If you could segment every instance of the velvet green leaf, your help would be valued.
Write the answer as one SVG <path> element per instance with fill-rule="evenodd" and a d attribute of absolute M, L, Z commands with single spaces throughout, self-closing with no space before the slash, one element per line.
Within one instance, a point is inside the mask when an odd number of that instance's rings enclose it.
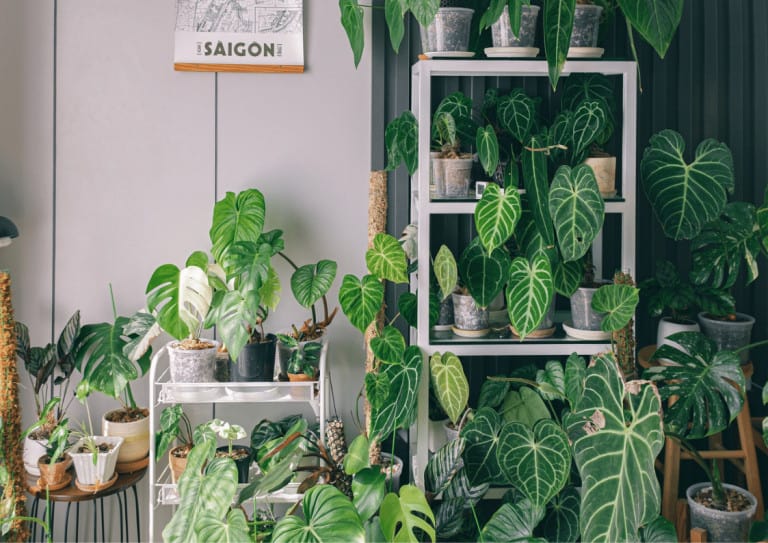
<path fill-rule="evenodd" d="M 733 160 L 730 149 L 724 144 L 712 139 L 703 140 L 696 149 L 694 162 L 688 163 L 684 159 L 685 142 L 678 132 L 667 129 L 652 136 L 648 146 L 644 151 L 640 166 L 643 187 L 666 236 L 676 240 L 691 239 L 698 235 L 704 225 L 717 218 L 725 207 L 727 196 L 734 189 L 734 175 Z"/>
<path fill-rule="evenodd" d="M 440 295 L 442 301 L 452 294 L 456 287 L 458 279 L 457 265 L 452 251 L 445 245 L 441 245 L 435 257 L 433 267 L 436 278 L 437 279 L 441 294 Z"/>
<path fill-rule="evenodd" d="M 384 295 L 384 286 L 374 275 L 366 275 L 361 279 L 349 274 L 343 278 L 339 293 L 339 302 L 344 313 L 355 327 L 363 333 L 374 320 L 383 303 Z"/>
<path fill-rule="evenodd" d="M 201 515 L 198 519 L 195 527 L 199 541 L 214 543 L 237 543 L 249 540 L 249 529 L 246 517 L 242 509 L 233 509 L 229 511 L 224 519 L 218 518 L 210 514 Z"/>
<path fill-rule="evenodd" d="M 327 294 L 336 276 L 337 268 L 337 263 L 330 260 L 320 260 L 317 264 L 301 266 L 292 274 L 291 281 L 291 288 L 296 299 L 304 308 L 309 308 Z"/>
<path fill-rule="evenodd" d="M 404 17 L 406 10 L 406 4 L 405 0 L 385 0 L 384 5 L 385 16 L 391 44 L 394 51 L 398 52 L 400 44 L 404 35 Z"/>
<path fill-rule="evenodd" d="M 248 189 L 236 194 L 228 191 L 223 199 L 218 201 L 214 206 L 212 225 L 209 233 L 212 244 L 212 253 L 217 263 L 223 263 L 232 244 L 242 241 L 256 242 L 262 233 L 266 212 L 264 195 L 256 189 Z"/>
<path fill-rule="evenodd" d="M 553 89 L 556 89 L 558 80 L 566 59 L 568 50 L 570 46 L 570 41 L 573 25 L 576 0 L 549 0 L 544 4 L 543 12 L 544 50 L 548 65 L 549 77 Z"/>
<path fill-rule="evenodd" d="M 366 522 L 377 512 L 386 494 L 386 477 L 379 467 L 373 468 L 369 467 L 361 470 L 356 473 L 352 482 L 353 502 L 362 521 Z"/>
<path fill-rule="evenodd" d="M 507 306 L 511 324 L 522 340 L 539 326 L 549 310 L 554 292 L 552 276 L 549 259 L 544 254 L 538 254 L 529 262 L 526 258 L 518 257 L 513 260 L 510 268 L 509 279 L 506 294 Z"/>
<path fill-rule="evenodd" d="M 393 326 L 385 326 L 380 335 L 372 338 L 370 342 L 370 347 L 376 358 L 381 361 L 393 364 L 401 363 L 406 347 L 405 340 L 400 330 Z"/>
<path fill-rule="evenodd" d="M 332 485 L 319 485 L 312 488 L 305 493 L 302 501 L 303 519 L 293 515 L 286 516 L 279 520 L 275 526 L 272 536 L 272 543 L 286 543 L 298 541 L 320 543 L 341 541 L 350 542 L 365 542 L 365 531 L 360 518 L 353 504 L 348 498 Z"/>
<path fill-rule="evenodd" d="M 491 183 L 486 188 L 480 200 L 475 208 L 474 219 L 478 234 L 486 250 L 490 253 L 502 245 L 511 237 L 520 218 L 521 214 L 520 198 L 517 190 L 511 189 L 507 190 L 502 193 L 500 188 L 495 183 Z"/>
<path fill-rule="evenodd" d="M 408 9 L 412 12 L 417 21 L 423 26 L 428 26 L 434 19 L 440 6 L 440 0 L 406 0 Z"/>
<path fill-rule="evenodd" d="M 449 441 L 442 446 L 429 460 L 425 472 L 425 487 L 427 491 L 434 494 L 438 494 L 446 489 L 463 465 L 461 456 L 464 450 L 465 445 L 465 441 L 461 436 L 456 439 Z"/>
<path fill-rule="evenodd" d="M 418 305 L 417 297 L 416 293 L 408 292 L 403 292 L 398 299 L 398 310 L 409 326 L 417 327 Z M 430 327 L 432 324 L 432 300 L 430 300 Z"/>
<path fill-rule="evenodd" d="M 510 388 L 510 382 L 508 381 L 486 379 L 481 386 L 478 402 L 478 409 L 485 407 L 497 408 L 502 404 Z"/>
<path fill-rule="evenodd" d="M 576 260 L 584 256 L 602 227 L 605 207 L 592 168 L 582 164 L 572 169 L 564 165 L 557 170 L 549 193 L 549 208 L 555 227 L 558 242 L 563 258 L 566 262 Z"/>
<path fill-rule="evenodd" d="M 459 263 L 460 275 L 463 279 L 466 287 L 478 306 L 484 308 L 488 306 L 491 302 L 501 291 L 508 278 L 509 270 L 511 263 L 508 253 L 499 248 L 489 253 L 480 242 L 473 242 L 463 252 Z"/>
<path fill-rule="evenodd" d="M 562 399 L 566 397 L 566 381 L 564 369 L 560 362 L 555 360 L 550 360 L 545 363 L 544 369 L 537 370 L 536 381 L 539 385 L 539 392 L 545 400 L 552 401 Z"/>
<path fill-rule="evenodd" d="M 213 312 L 218 332 L 227 348 L 231 358 L 236 360 L 243 348 L 248 343 L 250 336 L 250 327 L 255 326 L 260 317 L 258 311 L 260 300 L 257 292 L 251 291 L 243 295 L 239 290 L 233 290 L 225 293 L 215 305 Z"/>
<path fill-rule="evenodd" d="M 383 404 L 371 409 L 371 419 L 370 440 L 378 440 L 390 434 L 397 429 L 410 426 L 415 418 L 418 388 L 423 363 L 421 350 L 416 346 L 411 346 L 406 349 L 402 363 L 396 364 L 382 364 L 379 370 L 389 381 L 389 392 Z"/>
<path fill-rule="evenodd" d="M 473 487 L 487 483 L 498 483 L 503 480 L 503 474 L 499 465 L 496 453 L 500 439 L 500 433 L 502 425 L 500 416 L 496 411 L 490 408 L 482 408 L 476 412 L 474 418 L 465 425 L 460 432 L 460 436 L 465 439 L 464 461 L 467 472 L 468 483 Z"/>
<path fill-rule="evenodd" d="M 536 229 L 546 245 L 553 245 L 555 239 L 552 221 L 549 211 L 549 181 L 547 173 L 547 162 L 546 155 L 542 152 L 523 149 L 522 154 L 523 181 L 526 192 L 526 196 Z M 540 138 L 534 136 L 530 141 L 529 148 L 534 149 L 542 147 L 542 142 Z"/>
<path fill-rule="evenodd" d="M 654 521 L 643 527 L 641 534 L 643 543 L 673 543 L 678 540 L 676 530 L 674 524 L 660 515 Z M 750 539 L 750 541 L 759 541 L 763 538 L 758 539 Z"/>
<path fill-rule="evenodd" d="M 511 134 L 516 141 L 521 144 L 527 143 L 535 124 L 536 114 L 536 102 L 521 89 L 515 87 L 509 94 L 499 98 L 497 108 L 497 115 L 500 126 Z"/>
<path fill-rule="evenodd" d="M 434 392 L 438 402 L 452 423 L 456 425 L 467 407 L 469 396 L 469 385 L 460 358 L 449 352 L 442 354 L 435 352 L 430 359 L 430 377 Z"/>
<path fill-rule="evenodd" d="M 407 266 L 407 258 L 405 253 L 397 239 L 388 234 L 378 233 L 374 238 L 373 243 L 373 247 L 366 252 L 366 263 L 370 272 L 381 279 L 385 279 L 397 283 L 408 283 Z"/>
<path fill-rule="evenodd" d="M 562 420 L 572 444 L 574 458 L 582 479 L 581 525 L 581 541 L 639 541 L 638 530 L 658 517 L 661 493 L 654 464 L 663 444 L 664 435 L 660 413 L 661 400 L 653 384 L 641 381 L 623 382 L 616 362 L 612 355 L 602 355 L 595 358 L 587 370 L 583 395 L 577 405 Z"/>
<path fill-rule="evenodd" d="M 583 278 L 583 268 L 580 260 L 566 262 L 558 261 L 553 267 L 553 281 L 556 292 L 569 299 L 577 289 Z"/>
<path fill-rule="evenodd" d="M 600 99 L 596 100 L 586 100 L 580 103 L 574 112 L 574 117 L 572 127 L 572 143 L 573 147 L 572 151 L 571 160 L 572 166 L 581 163 L 586 157 L 591 145 L 598 140 L 600 136 L 604 131 L 607 123 L 609 115 L 604 101 Z"/>
<path fill-rule="evenodd" d="M 358 0 L 339 0 L 339 5 L 341 16 L 341 24 L 345 31 L 353 53 L 355 68 L 359 65 L 364 47 L 364 42 L 365 38 L 363 10 L 359 5 Z"/>
<path fill-rule="evenodd" d="M 437 139 L 439 135 L 440 123 L 435 121 L 440 119 L 449 120 L 454 126 L 454 130 L 462 141 L 471 142 L 476 134 L 476 126 L 472 119 L 472 100 L 461 92 L 457 91 L 445 97 L 438 105 L 433 116 L 432 135 L 433 139 Z M 447 113 L 449 117 L 445 117 Z"/>
<path fill-rule="evenodd" d="M 399 496 L 393 492 L 386 495 L 381 506 L 380 517 L 381 527 L 387 541 L 408 542 L 417 543 L 421 540 L 420 535 L 424 534 L 434 543 L 436 535 L 435 528 L 435 519 L 431 509 L 423 493 L 416 487 L 412 485 L 401 486 Z"/>
<path fill-rule="evenodd" d="M 554 541 L 562 543 L 572 543 L 577 542 L 579 535 L 580 496 L 578 491 L 574 486 L 569 486 L 557 495 L 549 502 L 545 517 L 541 524 L 544 537 L 549 541 Z"/>
<path fill-rule="evenodd" d="M 478 126 L 476 138 L 476 146 L 480 163 L 487 175 L 492 176 L 497 168 L 499 161 L 499 144 L 496 133 L 492 125 L 488 125 L 484 128 Z"/>
<path fill-rule="evenodd" d="M 683 11 L 684 0 L 645 0 L 641 1 L 631 0 L 618 0 L 618 4 L 627 20 L 636 31 L 655 49 L 660 58 L 664 58 L 667 50 L 675 34 L 681 19 Z"/>
<path fill-rule="evenodd" d="M 498 543 L 515 543 L 519 542 L 536 543 L 546 543 L 540 538 L 534 537 L 533 532 L 544 516 L 544 511 L 543 507 L 533 505 L 527 498 L 514 503 L 504 503 L 496 511 L 483 528 L 482 533 L 482 541 Z"/>
<path fill-rule="evenodd" d="M 550 419 L 551 415 L 540 395 L 530 387 L 523 386 L 516 390 L 510 390 L 505 399 L 500 410 L 504 422 L 519 422 L 531 428 L 540 420 L 545 419 Z"/>
<path fill-rule="evenodd" d="M 731 351 L 718 351 L 715 342 L 698 332 L 680 332 L 669 336 L 670 340 L 678 343 L 682 350 L 670 345 L 664 345 L 652 355 L 652 359 L 668 359 L 679 365 L 669 366 L 653 366 L 644 372 L 643 377 L 658 384 L 662 399 L 666 400 L 673 396 L 678 396 L 677 401 L 666 407 L 664 414 L 665 431 L 692 439 L 711 435 L 723 431 L 742 409 L 744 401 L 745 378 L 740 366 L 740 358 Z"/>
<path fill-rule="evenodd" d="M 418 126 L 415 116 L 409 111 L 405 111 L 398 117 L 392 120 L 387 126 L 385 130 L 385 142 L 387 153 L 387 170 L 392 170 L 398 167 L 402 161 L 411 175 L 416 171 L 418 163 Z"/>
<path fill-rule="evenodd" d="M 377 410 L 384 407 L 390 394 L 391 386 L 389 375 L 382 372 L 370 372 L 365 375 L 364 381 L 366 396 L 373 410 Z"/>
<path fill-rule="evenodd" d="M 565 393 L 572 409 L 580 401 L 584 390 L 584 384 L 586 377 L 586 364 L 585 359 L 573 352 L 567 359 L 565 367 Z"/>
<path fill-rule="evenodd" d="M 600 313 L 606 313 L 601 323 L 601 329 L 605 332 L 612 332 L 617 331 L 624 327 L 634 315 L 636 307 L 639 301 L 639 289 L 630 285 L 622 284 L 602 285 L 594 294 L 591 304 L 592 309 Z"/>
<path fill-rule="evenodd" d="M 768 186 L 766 189 L 763 203 L 759 209 L 757 209 L 756 214 L 763 250 L 768 253 Z"/>

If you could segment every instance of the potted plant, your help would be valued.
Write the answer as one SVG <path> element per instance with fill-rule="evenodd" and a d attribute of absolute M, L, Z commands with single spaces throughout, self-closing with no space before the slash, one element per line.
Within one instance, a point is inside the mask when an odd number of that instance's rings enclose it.
<path fill-rule="evenodd" d="M 474 56 L 474 52 L 468 52 L 471 24 L 474 13 L 474 9 L 462 7 L 440 7 L 429 24 L 420 26 L 420 32 L 422 51 L 428 56 Z"/>
<path fill-rule="evenodd" d="M 449 441 L 457 439 L 461 430 L 471 411 L 468 405 L 469 393 L 469 384 L 465 374 L 461 360 L 455 354 L 448 352 L 442 354 L 438 352 L 433 354 L 430 358 L 430 380 L 435 397 L 439 405 L 446 414 L 448 419 L 445 424 L 446 437 Z"/>
<path fill-rule="evenodd" d="M 72 459 L 65 451 L 70 445 L 69 441 L 70 431 L 68 427 L 68 419 L 59 420 L 55 427 L 48 432 L 48 437 L 45 443 L 45 454 L 39 457 L 37 462 L 40 473 L 40 478 L 37 485 L 52 490 L 57 490 L 66 486 L 71 482 L 71 476 L 67 475 L 67 470 L 72 463 Z M 44 407 L 38 420 L 25 430 L 21 437 L 25 437 L 39 429 L 50 424 L 49 415 L 61 399 L 54 396 Z"/>
<path fill-rule="evenodd" d="M 227 445 L 216 448 L 216 457 L 224 457 L 231 458 L 235 463 L 238 473 L 238 483 L 247 483 L 249 476 L 249 469 L 252 458 L 251 448 L 244 445 L 232 445 L 235 440 L 246 438 L 247 433 L 242 426 L 225 422 L 219 419 L 214 419 L 206 425 L 221 438 L 227 440 Z"/>
<path fill-rule="evenodd" d="M 78 430 L 73 430 L 72 434 L 79 439 L 68 451 L 73 460 L 76 474 L 76 486 L 84 491 L 98 491 L 109 487 L 116 481 L 117 477 L 115 470 L 119 451 L 124 440 L 122 436 L 98 436 L 94 434 L 87 399 L 79 390 L 78 398 L 86 407 L 88 426 L 83 422 Z"/>
<path fill-rule="evenodd" d="M 160 418 L 160 428 L 155 435 L 155 445 L 156 461 L 167 452 L 169 465 L 173 484 L 177 483 L 186 467 L 188 455 L 194 444 L 191 424 L 188 416 L 184 413 L 180 404 L 175 404 L 164 409 Z M 180 443 L 174 447 L 170 447 L 175 439 Z"/>
<path fill-rule="evenodd" d="M 489 9 L 483 15 L 480 21 L 480 32 L 490 26 L 491 30 L 493 49 L 485 51 L 488 56 L 505 56 L 514 52 L 512 48 L 532 48 L 526 56 L 536 56 L 539 48 L 534 48 L 537 24 L 540 6 L 530 4 L 530 0 L 514 3 L 512 9 L 507 1 L 490 1 Z"/>
<path fill-rule="evenodd" d="M 16 347 L 16 356 L 22 360 L 29 379 L 30 388 L 33 392 L 38 423 L 45 410 L 46 416 L 45 423 L 36 425 L 34 429 L 26 435 L 24 442 L 24 464 L 27 472 L 36 476 L 40 475 L 36 460 L 45 452 L 45 441 L 52 430 L 60 424 L 73 397 L 69 392 L 70 378 L 75 367 L 74 354 L 78 347 L 77 339 L 80 329 L 80 312 L 75 311 L 61 331 L 56 342 L 48 344 L 44 347 L 31 346 L 28 327 L 20 322 L 15 323 Z M 67 398 L 66 403 L 56 402 L 54 409 L 44 409 L 54 398 Z"/>
<path fill-rule="evenodd" d="M 320 361 L 324 347 L 323 343 L 314 341 L 306 342 L 302 345 L 293 337 L 280 334 L 278 337 L 283 344 L 292 349 L 288 360 L 287 369 L 287 375 L 290 381 L 301 381 L 305 382 L 317 380 L 319 373 L 319 367 Z"/>

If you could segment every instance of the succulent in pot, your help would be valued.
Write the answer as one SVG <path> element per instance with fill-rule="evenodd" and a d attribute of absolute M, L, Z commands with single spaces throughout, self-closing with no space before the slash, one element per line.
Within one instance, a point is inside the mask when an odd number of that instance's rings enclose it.
<path fill-rule="evenodd" d="M 157 460 L 167 453 L 171 472 L 172 481 L 175 485 L 186 467 L 187 457 L 194 444 L 191 423 L 187 415 L 183 411 L 180 403 L 164 408 L 160 418 L 160 428 L 155 435 L 155 451 Z M 171 447 L 174 441 L 180 442 L 175 447 Z"/>

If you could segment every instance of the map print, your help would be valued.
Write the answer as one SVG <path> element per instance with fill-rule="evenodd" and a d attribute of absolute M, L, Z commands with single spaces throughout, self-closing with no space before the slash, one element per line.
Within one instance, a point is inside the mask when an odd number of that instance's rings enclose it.
<path fill-rule="evenodd" d="M 302 0 L 177 0 L 176 31 L 201 32 L 250 33 L 299 33 L 303 32 Z"/>

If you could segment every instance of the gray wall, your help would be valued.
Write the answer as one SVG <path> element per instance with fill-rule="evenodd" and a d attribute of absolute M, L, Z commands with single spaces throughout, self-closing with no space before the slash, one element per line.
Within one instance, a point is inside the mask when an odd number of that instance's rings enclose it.
<path fill-rule="evenodd" d="M 108 284 L 113 284 L 118 314 L 128 314 L 145 305 L 144 287 L 155 267 L 168 261 L 180 265 L 193 249 L 209 249 L 208 232 L 213 203 L 227 192 L 256 187 L 267 197 L 267 227 L 284 229 L 287 252 L 302 264 L 329 257 L 339 262 L 339 275 L 330 299 L 335 302 L 343 273 L 364 273 L 370 152 L 371 73 L 369 48 L 356 71 L 334 2 L 305 1 L 305 74 L 221 74 L 173 72 L 174 0 L 86 0 L 46 1 L 4 0 L 0 1 L 0 214 L 14 219 L 22 235 L 10 247 L 0 250 L 0 267 L 11 271 L 16 319 L 29 324 L 34 345 L 49 342 L 76 308 L 86 323 L 112 320 Z M 341 314 L 331 328 L 330 361 L 339 415 L 346 419 L 348 433 L 356 434 L 350 418 L 363 375 L 362 339 Z M 276 331 L 307 316 L 289 294 L 289 269 L 283 268 L 284 288 L 282 305 L 267 323 Z M 96 416 L 115 405 L 114 401 L 95 396 L 89 403 Z M 148 384 L 145 377 L 133 387 L 140 405 L 147 404 Z M 30 394 L 22 390 L 25 425 L 34 417 Z M 239 413 L 250 426 L 267 413 L 250 408 Z M 239 414 L 219 411 L 216 415 L 236 418 Z M 72 418 L 80 418 L 82 410 L 75 406 Z M 140 490 L 146 497 L 146 480 Z"/>

